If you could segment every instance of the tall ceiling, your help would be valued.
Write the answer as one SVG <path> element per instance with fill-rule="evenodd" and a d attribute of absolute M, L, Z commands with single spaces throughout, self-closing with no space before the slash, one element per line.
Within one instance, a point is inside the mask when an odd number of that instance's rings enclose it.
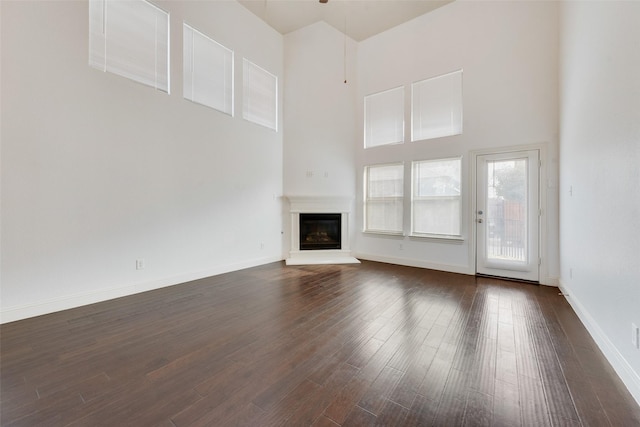
<path fill-rule="evenodd" d="M 356 41 L 360 41 L 424 14 L 453 1 L 454 0 L 329 0 L 323 5 L 317 0 L 237 0 L 241 4 L 283 35 L 319 21 L 324 21 Z"/>

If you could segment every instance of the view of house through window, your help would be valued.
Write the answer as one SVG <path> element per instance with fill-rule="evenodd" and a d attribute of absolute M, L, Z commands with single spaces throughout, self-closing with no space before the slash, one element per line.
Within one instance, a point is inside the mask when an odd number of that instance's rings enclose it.
<path fill-rule="evenodd" d="M 488 230 L 487 245 L 486 249 L 488 258 L 523 262 L 527 261 L 527 196 L 528 192 L 527 183 L 528 166 L 527 159 L 491 161 L 487 164 L 488 181 L 487 196 L 487 211 L 486 218 Z"/>
<path fill-rule="evenodd" d="M 365 187 L 365 204 L 364 208 L 365 214 L 365 231 L 400 234 L 403 232 L 403 198 L 404 176 L 404 167 L 403 163 L 369 166 L 365 167 L 364 177 Z"/>
<path fill-rule="evenodd" d="M 418 161 L 412 162 L 412 198 L 411 202 L 412 208 L 412 235 L 430 235 L 459 236 L 461 224 L 461 158 L 436 160 Z"/>
<path fill-rule="evenodd" d="M 410 202 L 411 220 L 410 235 L 415 236 L 461 238 L 461 158 L 416 161 L 410 153 L 405 160 L 412 162 L 411 198 Z M 415 141 L 462 134 L 462 69 L 416 82 L 411 85 L 411 140 Z M 365 191 L 364 195 L 365 211 L 365 232 L 403 233 L 403 163 L 365 167 Z M 404 142 L 404 85 L 397 88 L 364 96 L 364 144 L 367 148 Z M 404 150 L 400 147 L 391 150 Z M 402 152 L 395 152 L 401 156 Z"/>

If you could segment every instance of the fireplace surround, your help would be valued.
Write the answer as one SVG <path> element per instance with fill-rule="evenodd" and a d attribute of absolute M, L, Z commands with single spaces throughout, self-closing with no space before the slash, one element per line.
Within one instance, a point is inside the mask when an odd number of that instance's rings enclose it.
<path fill-rule="evenodd" d="M 290 205 L 291 241 L 289 256 L 286 260 L 287 265 L 360 263 L 357 259 L 351 256 L 349 241 L 349 217 L 351 212 L 352 198 L 348 197 L 297 196 L 287 196 Z"/>

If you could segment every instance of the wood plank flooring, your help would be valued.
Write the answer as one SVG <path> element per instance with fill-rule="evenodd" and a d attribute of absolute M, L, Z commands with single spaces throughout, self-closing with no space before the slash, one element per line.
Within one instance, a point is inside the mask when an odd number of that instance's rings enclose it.
<path fill-rule="evenodd" d="M 1 390 L 0 422 L 1 426 L 374 426 L 640 426 L 640 410 L 557 289 L 364 261 L 361 265 L 292 266 L 276 263 L 0 326 Z"/>

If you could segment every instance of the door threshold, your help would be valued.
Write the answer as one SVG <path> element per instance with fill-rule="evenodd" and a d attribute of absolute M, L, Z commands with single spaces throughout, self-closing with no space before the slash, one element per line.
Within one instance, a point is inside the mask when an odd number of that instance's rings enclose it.
<path fill-rule="evenodd" d="M 535 281 L 523 279 L 514 278 L 498 276 L 478 273 L 475 274 L 476 277 L 485 278 L 497 279 L 502 280 L 522 283 L 527 284 L 536 285 L 540 285 L 540 281 Z"/>

